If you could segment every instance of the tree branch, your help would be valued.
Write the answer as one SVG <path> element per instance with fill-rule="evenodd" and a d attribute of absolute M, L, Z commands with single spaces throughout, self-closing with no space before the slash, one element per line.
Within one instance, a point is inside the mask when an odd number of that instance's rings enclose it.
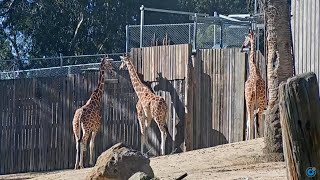
<path fill-rule="evenodd" d="M 73 46 L 77 35 L 80 27 L 82 24 L 84 19 L 83 14 L 84 13 L 80 13 L 80 21 L 78 23 L 76 28 L 72 39 L 70 43 L 70 51 Z"/>
<path fill-rule="evenodd" d="M 103 45 L 108 38 L 107 36 L 102 42 L 102 44 L 101 42 L 98 46 L 97 45 L 98 49 L 97 53 L 99 53 L 103 46 Z"/>
<path fill-rule="evenodd" d="M 7 6 L 9 7 L 3 7 L 8 9 L 4 12 L 2 12 L 1 11 L 0 16 L 2 16 L 8 13 L 10 10 L 12 6 L 15 1 L 16 0 L 13 0 L 9 2 L 11 3 Z M 6 3 L 5 1 L 4 4 Z"/>

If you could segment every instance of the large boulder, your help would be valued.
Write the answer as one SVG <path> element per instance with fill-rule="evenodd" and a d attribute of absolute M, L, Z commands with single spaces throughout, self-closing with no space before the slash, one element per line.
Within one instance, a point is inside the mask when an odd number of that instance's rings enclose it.
<path fill-rule="evenodd" d="M 150 161 L 147 155 L 135 150 L 128 147 L 122 143 L 118 143 L 113 146 L 101 154 L 98 158 L 96 164 L 91 172 L 87 175 L 87 180 L 128 180 L 131 176 L 137 172 L 142 172 L 152 178 L 154 177 L 153 171 L 150 165 Z"/>

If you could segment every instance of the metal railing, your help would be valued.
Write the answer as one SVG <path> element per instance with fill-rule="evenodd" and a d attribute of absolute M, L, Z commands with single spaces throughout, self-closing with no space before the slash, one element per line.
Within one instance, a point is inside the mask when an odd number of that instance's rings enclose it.
<path fill-rule="evenodd" d="M 100 65 L 101 57 L 106 56 L 114 60 L 114 65 L 117 69 L 120 64 L 120 55 L 123 55 L 123 53 L 113 53 L 111 54 L 104 54 L 88 55 L 68 56 L 64 56 L 60 55 L 59 57 L 39 58 L 26 59 L 18 60 L 14 59 L 8 60 L 2 60 L 2 62 L 10 63 L 7 69 L 3 67 L 5 66 L 0 66 L 1 68 L 0 76 L 0 80 L 9 79 L 27 78 L 40 77 L 44 77 L 59 76 L 64 75 L 81 73 L 89 69 L 97 69 Z"/>

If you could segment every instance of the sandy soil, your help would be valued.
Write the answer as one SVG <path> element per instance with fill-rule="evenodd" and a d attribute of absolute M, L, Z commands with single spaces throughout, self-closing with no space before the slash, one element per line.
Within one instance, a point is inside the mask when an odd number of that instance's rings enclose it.
<path fill-rule="evenodd" d="M 188 172 L 188 176 L 183 179 L 196 180 L 207 179 L 218 180 L 241 180 L 239 179 L 247 180 L 252 179 L 267 180 L 271 179 L 275 180 L 286 179 L 285 162 L 267 162 L 263 154 L 262 149 L 264 144 L 262 138 L 245 142 L 241 142 L 219 146 L 177 154 L 152 158 L 151 159 L 151 165 L 154 171 L 155 175 L 161 179 L 174 179 Z M 67 170 L 43 173 L 31 173 L 15 174 L 0 176 L 0 179 L 16 180 L 21 179 L 35 179 L 40 180 L 44 179 L 55 180 L 84 180 L 87 174 L 92 168 L 87 168 L 82 170 Z"/>

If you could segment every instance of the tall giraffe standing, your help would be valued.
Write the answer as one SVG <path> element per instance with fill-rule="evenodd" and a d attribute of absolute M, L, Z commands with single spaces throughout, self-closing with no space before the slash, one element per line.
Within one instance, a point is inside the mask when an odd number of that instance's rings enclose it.
<path fill-rule="evenodd" d="M 145 128 L 149 126 L 153 118 L 157 124 L 161 134 L 161 155 L 165 155 L 165 142 L 167 135 L 167 125 L 166 121 L 167 113 L 167 105 L 163 97 L 155 95 L 147 86 L 143 84 L 139 78 L 137 73 L 133 65 L 128 56 L 123 56 L 125 57 L 121 57 L 122 63 L 120 69 L 127 67 L 128 69 L 132 84 L 135 91 L 139 99 L 136 105 L 138 120 L 139 120 L 141 135 L 141 150 L 143 153 L 143 146 L 146 142 Z"/>
<path fill-rule="evenodd" d="M 87 141 L 92 132 L 90 143 L 90 165 L 93 165 L 93 153 L 94 143 L 95 137 L 98 131 L 101 124 L 101 103 L 104 90 L 105 71 L 107 70 L 111 73 L 113 69 L 112 66 L 111 59 L 107 59 L 104 57 L 101 61 L 98 83 L 97 87 L 92 93 L 89 99 L 86 104 L 76 110 L 74 115 L 73 122 L 73 130 L 76 141 L 76 148 L 77 152 L 76 157 L 75 169 L 83 168 L 83 153 L 86 149 Z M 80 163 L 78 162 L 80 157 Z"/>
<path fill-rule="evenodd" d="M 246 140 L 254 138 L 252 130 L 254 127 L 254 111 L 257 107 L 258 109 L 258 127 L 255 127 L 255 135 L 259 137 L 262 132 L 261 133 L 262 121 L 262 114 L 264 109 L 266 105 L 266 88 L 265 81 L 263 80 L 261 76 L 260 71 L 256 64 L 256 60 L 255 53 L 256 55 L 255 44 L 255 39 L 254 34 L 250 29 L 248 36 L 246 36 L 245 40 L 242 46 L 241 50 L 246 47 L 250 46 L 249 65 L 249 69 L 250 69 L 248 78 L 246 82 L 245 83 L 245 97 L 247 109 L 247 118 L 248 116 L 247 125 L 247 131 Z"/>

